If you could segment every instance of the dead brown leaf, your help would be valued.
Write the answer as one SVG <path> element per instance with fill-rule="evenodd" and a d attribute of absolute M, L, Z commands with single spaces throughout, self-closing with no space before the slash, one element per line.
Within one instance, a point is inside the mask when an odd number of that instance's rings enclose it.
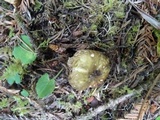
<path fill-rule="evenodd" d="M 49 48 L 54 51 L 58 53 L 63 53 L 66 49 L 62 47 L 61 47 L 58 45 L 53 44 L 49 44 Z"/>
<path fill-rule="evenodd" d="M 150 113 L 154 114 L 155 112 L 158 108 L 158 107 L 154 102 L 152 105 L 151 103 L 150 109 Z"/>
<path fill-rule="evenodd" d="M 14 5 L 17 9 L 18 7 L 21 3 L 22 0 L 3 0 L 13 5 Z"/>
<path fill-rule="evenodd" d="M 131 109 L 130 113 L 126 114 L 124 117 L 124 119 L 116 119 L 118 120 L 143 120 L 143 117 L 146 112 L 149 108 L 149 101 L 146 101 L 146 102 L 143 107 L 142 109 L 141 116 L 139 119 L 138 118 L 139 113 L 142 106 L 142 102 L 137 104 L 134 104 L 134 106 L 132 110 Z"/>
<path fill-rule="evenodd" d="M 83 31 L 81 30 L 76 30 L 78 31 L 73 31 L 73 35 L 74 37 L 78 37 L 82 35 L 83 33 Z"/>
<path fill-rule="evenodd" d="M 152 32 L 153 28 L 147 24 L 139 31 L 138 39 L 136 41 L 135 46 L 137 47 L 138 51 L 137 57 L 140 57 L 146 60 L 152 64 L 154 63 L 152 62 L 157 62 L 158 58 L 156 51 L 156 47 L 155 47 L 157 43 L 156 42 L 152 34 Z"/>

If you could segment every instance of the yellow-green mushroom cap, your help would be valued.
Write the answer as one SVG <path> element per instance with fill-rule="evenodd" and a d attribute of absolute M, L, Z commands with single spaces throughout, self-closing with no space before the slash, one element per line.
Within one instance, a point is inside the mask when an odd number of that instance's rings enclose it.
<path fill-rule="evenodd" d="M 68 62 L 67 63 L 69 67 L 70 71 L 68 79 L 71 86 L 75 89 L 79 91 L 82 90 L 84 90 L 90 87 L 96 87 L 102 84 L 107 77 L 110 71 L 109 61 L 108 57 L 107 57 L 100 52 L 99 51 L 91 50 L 80 50 L 76 52 L 73 57 L 69 58 Z"/>

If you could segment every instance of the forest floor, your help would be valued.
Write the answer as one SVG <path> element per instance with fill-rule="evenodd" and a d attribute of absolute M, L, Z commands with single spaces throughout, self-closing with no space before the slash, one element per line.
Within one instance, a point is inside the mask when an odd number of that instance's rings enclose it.
<path fill-rule="evenodd" d="M 10 0 L 9 3 L 5 0 L 1 0 L 0 3 L 0 87 L 0 119 L 7 120 L 33 119 L 34 120 L 90 120 L 88 119 L 97 120 L 143 120 L 160 120 L 160 44 L 160 14 L 160 2 L 157 0 L 147 0 L 144 2 L 140 0 L 132 2 L 128 0 L 40 0 Z M 94 50 L 102 53 L 109 58 L 110 71 L 108 76 L 102 84 L 94 87 L 88 87 L 87 89 L 78 91 L 72 87 L 68 81 L 68 77 L 70 73 L 70 69 L 67 63 L 68 59 L 72 57 L 76 52 L 81 50 Z M 79 84 L 78 79 L 76 84 Z"/>

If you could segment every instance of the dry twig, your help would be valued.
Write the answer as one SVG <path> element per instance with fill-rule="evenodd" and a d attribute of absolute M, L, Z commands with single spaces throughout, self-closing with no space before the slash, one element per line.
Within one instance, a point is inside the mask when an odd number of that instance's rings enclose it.
<path fill-rule="evenodd" d="M 118 98 L 115 100 L 110 100 L 110 102 L 101 106 L 100 106 L 93 111 L 86 113 L 88 114 L 82 115 L 76 118 L 76 120 L 88 120 L 92 118 L 101 112 L 105 111 L 107 109 L 112 109 L 120 103 L 125 101 L 130 98 L 137 95 L 137 93 L 141 93 L 142 91 L 142 89 L 141 89 L 136 92 L 131 93 Z"/>

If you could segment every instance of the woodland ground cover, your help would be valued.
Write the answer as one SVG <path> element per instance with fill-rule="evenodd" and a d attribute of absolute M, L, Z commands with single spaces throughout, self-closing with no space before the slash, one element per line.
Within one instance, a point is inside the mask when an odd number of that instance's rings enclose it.
<path fill-rule="evenodd" d="M 160 90 L 160 43 L 160 2 L 157 0 L 136 1 L 122 0 L 1 0 L 0 3 L 0 87 L 0 119 L 44 119 L 59 120 L 64 119 L 68 120 L 77 119 L 87 120 L 91 119 L 98 120 L 131 119 L 140 120 L 144 119 L 148 120 L 154 119 L 159 120 L 160 110 L 159 112 L 160 96 L 159 94 Z M 68 81 L 68 77 L 70 73 L 70 69 L 67 63 L 68 59 L 72 57 L 78 50 L 93 50 L 101 52 L 109 59 L 110 71 L 108 76 L 101 85 L 96 85 L 92 88 L 88 87 L 87 89 L 78 91 L 71 86 Z M 97 70 L 92 77 L 99 74 Z"/>

